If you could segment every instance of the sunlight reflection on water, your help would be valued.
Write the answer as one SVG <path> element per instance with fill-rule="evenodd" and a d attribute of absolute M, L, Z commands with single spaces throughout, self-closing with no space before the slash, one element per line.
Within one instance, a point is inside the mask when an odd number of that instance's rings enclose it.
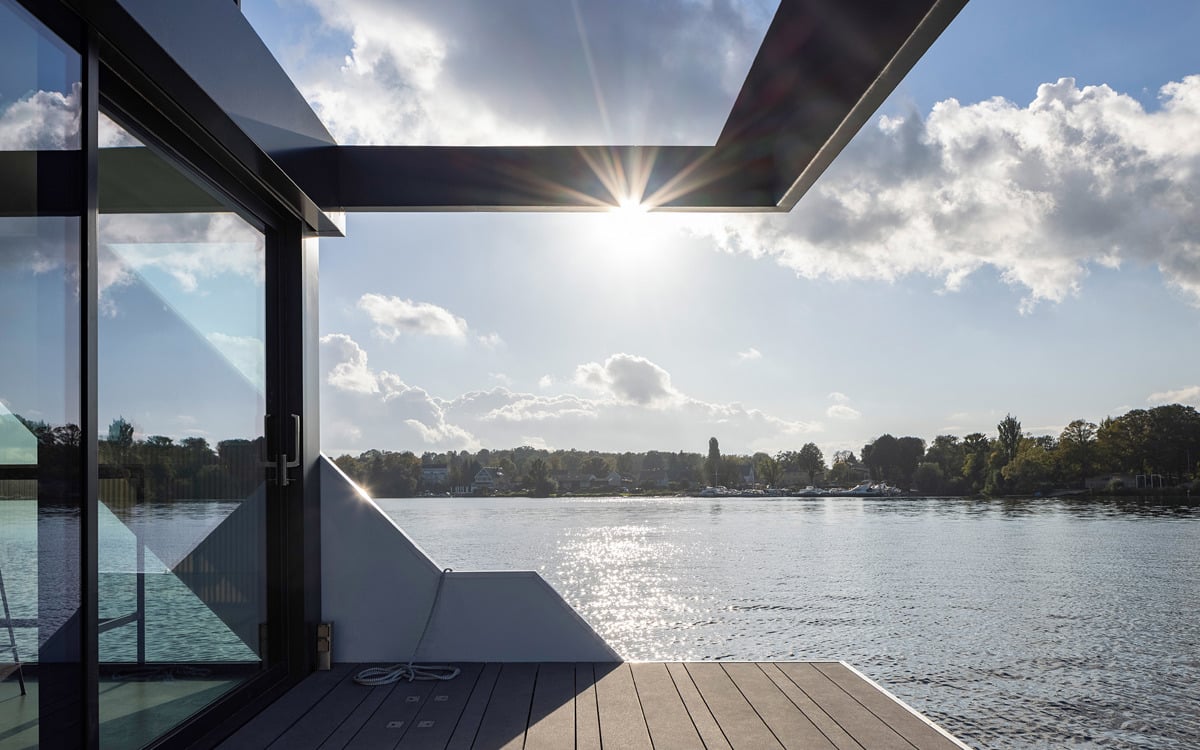
<path fill-rule="evenodd" d="M 649 499 L 384 499 L 380 504 L 441 564 L 460 569 L 537 569 L 625 657 L 631 659 L 846 659 L 971 744 L 984 747 L 1200 748 L 1200 558 L 1200 506 L 1105 505 L 1070 501 Z"/>

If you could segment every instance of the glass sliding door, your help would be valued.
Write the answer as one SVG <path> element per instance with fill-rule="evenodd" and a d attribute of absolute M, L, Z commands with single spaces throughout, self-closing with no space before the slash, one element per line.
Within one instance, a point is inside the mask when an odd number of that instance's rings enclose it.
<path fill-rule="evenodd" d="M 268 480 L 264 426 L 268 414 L 265 232 L 145 143 L 102 115 L 100 131 L 98 250 L 99 291 L 97 404 L 99 432 L 99 479 L 98 558 L 101 746 L 136 749 L 263 670 L 267 662 Z"/>
<path fill-rule="evenodd" d="M 0 0 L 0 749 L 79 745 L 83 735 L 81 584 L 82 477 L 80 299 L 81 224 L 78 177 L 82 163 L 79 129 L 82 57 L 12 1 Z"/>

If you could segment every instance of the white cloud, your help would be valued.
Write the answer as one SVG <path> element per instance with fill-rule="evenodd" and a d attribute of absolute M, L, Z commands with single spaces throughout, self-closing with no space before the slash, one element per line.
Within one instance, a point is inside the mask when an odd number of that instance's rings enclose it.
<path fill-rule="evenodd" d="M 428 448 L 453 449 L 478 449 L 479 443 L 468 431 L 447 421 L 442 403 L 422 389 L 408 385 L 392 372 L 371 370 L 367 354 L 350 336 L 343 334 L 328 334 L 320 338 L 322 421 L 322 448 L 328 452 L 361 451 L 370 448 L 391 448 L 402 445 L 418 452 Z"/>
<path fill-rule="evenodd" d="M 70 150 L 80 148 L 79 132 L 80 86 L 75 84 L 70 93 L 39 90 L 13 102 L 0 113 L 0 151 L 49 150 Z"/>
<path fill-rule="evenodd" d="M 844 393 L 835 391 L 828 394 L 828 400 L 832 402 L 825 412 L 827 417 L 834 419 L 847 421 L 856 420 L 861 417 L 861 412 L 850 405 L 851 399 Z"/>
<path fill-rule="evenodd" d="M 603 364 L 593 362 L 580 365 L 575 370 L 575 382 L 623 402 L 641 405 L 660 405 L 678 401 L 681 396 L 671 384 L 671 377 L 664 369 L 643 357 L 622 353 L 611 355 Z"/>
<path fill-rule="evenodd" d="M 627 0 L 599 4 L 416 0 L 400 4 L 385 0 L 309 0 L 327 26 L 346 36 L 349 47 L 336 58 L 306 59 L 292 71 L 294 79 L 336 138 L 345 143 L 542 145 L 548 143 L 665 142 L 711 142 L 719 132 L 728 109 L 746 74 L 775 6 L 770 2 L 712 3 L 672 0 L 648 4 Z"/>
<path fill-rule="evenodd" d="M 359 298 L 358 306 L 375 324 L 374 333 L 390 341 L 407 334 L 419 334 L 464 339 L 469 330 L 467 322 L 444 308 L 431 303 L 414 301 L 397 297 L 368 293 Z"/>
<path fill-rule="evenodd" d="M 512 385 L 512 378 L 506 374 L 501 372 L 492 372 L 488 374 L 489 378 L 503 385 Z"/>
<path fill-rule="evenodd" d="M 861 416 L 861 412 L 854 408 L 843 404 L 833 404 L 826 409 L 826 415 L 831 418 L 842 420 L 858 420 Z"/>
<path fill-rule="evenodd" d="M 41 90 L 31 93 L 12 103 L 0 113 L 0 151 L 41 150 L 73 150 L 82 147 L 79 136 L 80 84 L 74 84 L 70 93 Z M 140 142 L 103 113 L 100 113 L 97 137 L 99 148 L 142 146 Z"/>
<path fill-rule="evenodd" d="M 1195 385 L 1178 389 L 1152 393 L 1147 399 L 1148 403 L 1156 405 L 1172 404 L 1175 403 L 1200 407 L 1200 385 Z"/>
<path fill-rule="evenodd" d="M 370 394 L 379 392 L 379 386 L 375 375 L 368 366 L 366 353 L 350 336 L 343 334 L 328 334 L 320 338 L 320 353 L 323 369 L 327 369 L 327 373 L 322 383 L 344 391 Z"/>
<path fill-rule="evenodd" d="M 101 296 L 110 287 L 129 282 L 131 273 L 153 268 L 169 274 L 184 292 L 197 292 L 202 281 L 227 273 L 253 278 L 261 283 L 264 277 L 265 240 L 262 234 L 235 213 L 217 213 L 133 214 L 100 214 L 98 232 L 104 252 L 100 254 L 99 273 Z"/>
<path fill-rule="evenodd" d="M 554 379 L 548 374 L 540 377 L 537 384 L 539 388 L 546 389 L 552 387 L 554 383 Z"/>
<path fill-rule="evenodd" d="M 750 347 L 750 348 L 737 354 L 738 360 L 740 362 L 758 360 L 762 358 L 762 353 L 754 347 Z"/>
<path fill-rule="evenodd" d="M 1148 112 L 1135 100 L 1106 86 L 1078 87 L 1070 77 L 1042 86 L 1026 108 L 999 98 L 965 106 L 952 98 L 935 105 L 927 117 L 884 118 L 865 128 L 790 214 L 717 217 L 693 224 L 725 251 L 770 258 L 804 278 L 892 280 L 917 273 L 940 279 L 948 291 L 958 290 L 971 274 L 983 268 L 995 268 L 1007 283 L 1025 291 L 1019 308 L 1027 313 L 1040 301 L 1058 301 L 1079 292 L 1091 266 L 1116 267 L 1127 262 L 1158 268 L 1165 280 L 1200 307 L 1200 75 L 1161 87 L 1162 108 Z"/>
<path fill-rule="evenodd" d="M 388 372 L 371 370 L 365 351 L 349 335 L 331 334 L 321 338 L 322 384 L 322 446 L 328 453 L 357 452 L 371 448 L 424 450 L 514 446 L 523 444 L 631 450 L 694 448 L 700 451 L 710 435 L 719 435 L 727 449 L 752 451 L 758 449 L 775 450 L 821 428 L 818 423 L 782 419 L 742 405 L 710 403 L 688 397 L 675 389 L 667 372 L 647 359 L 616 353 L 602 364 L 593 362 L 577 367 L 578 384 L 592 391 L 591 395 L 567 394 L 547 395 L 519 392 L 502 385 L 448 399 L 438 398 Z"/>
<path fill-rule="evenodd" d="M 477 339 L 481 345 L 488 349 L 495 349 L 503 346 L 504 342 L 500 335 L 494 332 L 493 333 L 477 335 Z"/>

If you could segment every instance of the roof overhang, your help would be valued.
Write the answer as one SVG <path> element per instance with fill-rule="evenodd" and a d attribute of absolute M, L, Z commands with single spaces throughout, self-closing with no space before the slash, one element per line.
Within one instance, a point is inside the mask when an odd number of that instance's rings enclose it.
<path fill-rule="evenodd" d="M 347 211 L 570 210 L 607 209 L 633 200 L 652 210 L 717 211 L 789 211 L 808 190 L 963 7 L 967 0 L 782 0 L 717 143 L 710 146 L 454 147 L 384 146 L 333 146 L 290 153 L 280 163 L 319 205 Z"/>
<path fill-rule="evenodd" d="M 337 144 L 234 3 L 205 0 L 61 0 L 94 26 L 102 42 L 106 67 L 101 89 L 158 92 L 140 112 L 125 113 L 132 119 L 155 118 L 181 129 L 207 153 L 218 155 L 245 180 L 256 182 L 318 233 L 338 233 L 340 211 L 604 210 L 633 200 L 652 210 L 701 211 L 788 211 L 795 205 L 963 7 L 967 0 L 782 0 L 717 142 L 710 146 L 566 146 L 544 147 L 358 146 Z M 133 175 L 144 155 L 118 150 L 102 157 L 110 179 L 119 181 L 126 160 Z M 194 200 L 194 191 L 162 185 L 158 196 Z M 35 172 L 30 165 L 5 174 L 5 182 Z M 20 163 L 25 156 L 0 155 Z M 0 215 L 15 208 L 0 205 Z"/>

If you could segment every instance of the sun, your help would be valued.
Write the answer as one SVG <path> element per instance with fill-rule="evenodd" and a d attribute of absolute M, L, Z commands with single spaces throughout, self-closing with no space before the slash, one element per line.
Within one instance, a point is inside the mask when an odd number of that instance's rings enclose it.
<path fill-rule="evenodd" d="M 633 199 L 623 199 L 618 205 L 596 217 L 597 230 L 593 239 L 598 249 L 608 261 L 625 265 L 643 265 L 652 264 L 658 248 L 669 239 L 670 232 L 666 230 L 660 216 L 652 213 L 647 205 Z"/>

